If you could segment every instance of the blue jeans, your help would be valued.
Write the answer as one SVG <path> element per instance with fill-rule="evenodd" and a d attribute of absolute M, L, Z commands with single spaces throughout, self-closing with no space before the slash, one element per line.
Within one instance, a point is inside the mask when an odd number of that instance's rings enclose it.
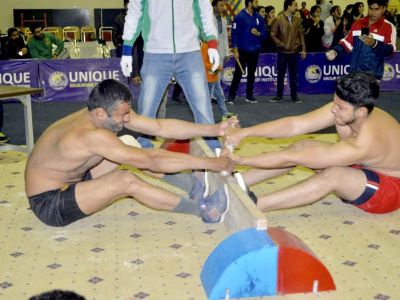
<path fill-rule="evenodd" d="M 228 111 L 226 107 L 224 95 L 222 93 L 222 98 L 220 94 L 216 92 L 218 86 L 220 86 L 219 81 L 214 81 L 216 82 L 208 82 L 209 92 L 210 90 L 210 95 L 213 95 L 213 92 L 216 98 L 218 107 L 220 111 L 221 115 L 221 116 L 226 117 L 228 116 Z"/>
<path fill-rule="evenodd" d="M 218 72 L 218 81 L 215 83 L 213 92 L 212 93 L 210 88 L 210 95 L 215 97 L 215 98 L 217 101 L 218 107 L 220 111 L 222 116 L 227 116 L 228 112 L 227 108 L 226 108 L 224 91 L 223 90 L 220 83 L 221 77 L 221 72 Z M 223 67 L 224 63 L 224 58 L 220 59 L 220 66 Z"/>
<path fill-rule="evenodd" d="M 145 53 L 143 63 L 141 70 L 142 84 L 142 89 L 139 98 L 138 106 L 139 114 L 154 118 L 156 118 L 156 114 L 165 90 L 173 76 L 183 89 L 184 93 L 194 115 L 195 123 L 214 124 L 210 95 L 208 89 L 204 65 L 200 51 L 194 51 L 194 52 L 167 54 Z M 220 141 L 216 138 L 205 138 L 206 142 L 212 150 L 222 147 Z M 142 136 L 137 139 L 143 148 L 153 148 L 154 146 L 150 141 L 149 136 Z"/>

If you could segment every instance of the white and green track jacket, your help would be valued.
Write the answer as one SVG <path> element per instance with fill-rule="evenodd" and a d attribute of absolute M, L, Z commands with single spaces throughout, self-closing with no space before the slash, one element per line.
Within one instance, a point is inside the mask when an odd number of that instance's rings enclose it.
<path fill-rule="evenodd" d="M 150 53 L 182 53 L 200 50 L 199 39 L 199 32 L 212 48 L 217 48 L 216 35 L 217 37 L 217 31 L 213 21 L 213 10 L 209 0 L 130 0 L 125 21 L 123 36 L 124 44 L 124 55 L 129 55 L 128 49 L 132 47 L 136 39 L 141 31 L 144 42 L 144 51 Z"/>

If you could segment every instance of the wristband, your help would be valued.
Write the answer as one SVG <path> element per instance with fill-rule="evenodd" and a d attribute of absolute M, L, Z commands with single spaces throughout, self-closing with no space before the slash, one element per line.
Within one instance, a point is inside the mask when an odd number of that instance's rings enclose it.
<path fill-rule="evenodd" d="M 127 56 L 131 56 L 132 54 L 133 47 L 128 45 L 123 45 L 123 48 L 122 55 Z"/>
<path fill-rule="evenodd" d="M 210 48 L 217 49 L 218 45 L 217 42 L 218 41 L 214 39 L 212 40 L 211 40 L 207 42 L 208 48 Z"/>

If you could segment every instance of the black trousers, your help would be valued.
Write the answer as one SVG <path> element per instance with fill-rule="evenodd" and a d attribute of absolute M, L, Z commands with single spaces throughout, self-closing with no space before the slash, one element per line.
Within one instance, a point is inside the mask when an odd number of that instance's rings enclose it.
<path fill-rule="evenodd" d="M 244 70 L 247 65 L 247 82 L 246 95 L 252 95 L 254 87 L 255 77 L 255 73 L 258 63 L 259 55 L 259 51 L 249 51 L 238 49 L 239 55 L 239 60 Z M 236 92 L 240 83 L 240 81 L 243 75 L 237 62 L 236 63 L 235 70 L 232 82 L 229 91 L 229 96 L 234 97 L 236 96 Z"/>
<path fill-rule="evenodd" d="M 277 58 L 277 96 L 282 97 L 284 88 L 284 79 L 286 72 L 287 67 L 288 69 L 289 77 L 291 94 L 291 98 L 293 101 L 297 99 L 298 83 L 298 65 L 299 53 L 278 53 Z"/>

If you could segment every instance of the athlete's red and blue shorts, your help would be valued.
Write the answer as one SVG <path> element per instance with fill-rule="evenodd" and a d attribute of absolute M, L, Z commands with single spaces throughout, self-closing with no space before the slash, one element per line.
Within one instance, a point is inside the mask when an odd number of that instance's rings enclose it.
<path fill-rule="evenodd" d="M 359 169 L 364 172 L 367 178 L 366 188 L 363 194 L 357 199 L 350 201 L 342 199 L 343 202 L 353 205 L 367 212 L 372 213 L 380 214 L 392 212 L 400 208 L 400 178 L 392 177 L 373 171 L 367 169 L 363 169 L 357 165 L 352 165 L 350 167 Z"/>

